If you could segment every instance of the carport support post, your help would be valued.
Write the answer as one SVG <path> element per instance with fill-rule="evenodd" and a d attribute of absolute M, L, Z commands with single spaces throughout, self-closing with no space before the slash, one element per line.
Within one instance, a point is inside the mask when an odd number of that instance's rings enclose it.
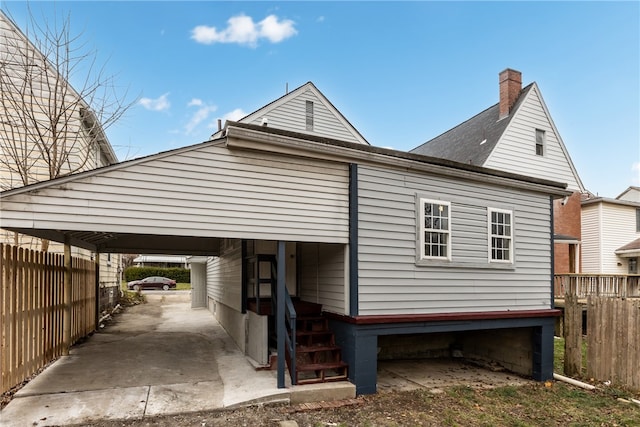
<path fill-rule="evenodd" d="M 96 251 L 94 260 L 95 266 L 95 330 L 99 330 L 100 308 L 100 280 L 99 282 L 100 276 L 100 252 Z M 120 289 L 121 285 L 119 282 L 118 289 Z"/>
<path fill-rule="evenodd" d="M 72 266 L 71 251 L 70 238 L 65 235 L 64 242 L 64 270 L 63 293 L 64 304 L 63 319 L 63 332 L 62 355 L 65 356 L 69 355 L 69 351 L 71 343 L 71 330 L 72 286 Z"/>
<path fill-rule="evenodd" d="M 276 312 L 277 350 L 277 384 L 278 388 L 285 388 L 285 335 L 286 331 L 285 326 L 285 277 L 286 273 L 285 258 L 285 242 L 278 240 L 277 253 L 277 285 L 276 301 L 277 305 Z"/>

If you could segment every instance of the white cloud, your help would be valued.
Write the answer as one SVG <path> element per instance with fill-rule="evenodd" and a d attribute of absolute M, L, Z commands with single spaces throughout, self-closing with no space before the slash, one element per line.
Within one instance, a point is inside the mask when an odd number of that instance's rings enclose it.
<path fill-rule="evenodd" d="M 281 20 L 275 15 L 270 15 L 258 23 L 254 22 L 252 17 L 244 15 L 240 15 L 229 18 L 228 25 L 225 29 L 219 31 L 214 27 L 203 25 L 196 26 L 192 31 L 192 39 L 199 43 L 205 44 L 224 43 L 235 43 L 255 47 L 259 39 L 266 39 L 273 43 L 278 43 L 297 34 L 294 21 L 286 19 Z"/>
<path fill-rule="evenodd" d="M 143 106 L 145 109 L 153 111 L 167 111 L 170 107 L 170 103 L 168 99 L 169 93 L 166 93 L 155 99 L 142 97 L 138 103 Z"/>
<path fill-rule="evenodd" d="M 321 23 L 325 21 L 325 17 L 324 16 L 320 16 L 316 19 L 316 23 L 317 22 Z"/>
<path fill-rule="evenodd" d="M 242 110 L 238 108 L 238 109 L 231 110 L 233 111 L 227 113 L 222 117 L 224 121 L 228 120 L 233 121 L 237 121 L 246 116 L 248 114 Z"/>
<path fill-rule="evenodd" d="M 185 134 L 190 135 L 197 126 L 208 118 L 211 113 L 217 110 L 217 106 L 213 105 L 209 105 L 205 104 L 202 100 L 195 98 L 188 103 L 188 107 L 198 107 L 196 111 L 185 126 Z"/>

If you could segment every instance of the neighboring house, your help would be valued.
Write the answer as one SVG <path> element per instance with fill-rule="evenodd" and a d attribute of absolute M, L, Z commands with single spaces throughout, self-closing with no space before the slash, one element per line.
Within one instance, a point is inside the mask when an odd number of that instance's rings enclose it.
<path fill-rule="evenodd" d="M 211 141 L 0 193 L 5 211 L 0 226 L 59 241 L 67 235 L 76 245 L 103 252 L 192 254 L 192 305 L 208 307 L 241 349 L 259 364 L 268 364 L 272 348 L 278 350 L 278 386 L 284 387 L 284 362 L 287 358 L 298 382 L 337 380 L 348 377 L 360 394 L 376 392 L 377 360 L 391 358 L 461 355 L 467 358 L 497 363 L 514 372 L 541 380 L 552 378 L 554 320 L 560 311 L 553 309 L 552 280 L 552 200 L 571 194 L 562 183 L 441 159 L 370 146 L 309 82 L 272 104 L 265 124 L 227 122 Z M 297 313 L 298 343 L 296 354 L 287 351 L 294 306 Z M 308 130 L 307 100 L 313 94 L 313 131 Z M 315 134 L 319 122 L 333 123 L 334 129 Z M 292 130 L 273 127 L 281 123 L 297 123 Z M 100 209 L 93 207 L 92 200 L 105 201 Z M 331 132 L 351 140 L 330 139 Z M 138 210 L 140 204 L 163 209 Z M 52 212 L 45 216 L 38 215 L 46 208 Z"/>
<path fill-rule="evenodd" d="M 638 187 L 630 187 L 615 199 L 596 197 L 584 200 L 582 204 L 582 235 L 583 273 L 606 274 L 639 274 L 638 263 L 640 257 L 640 201 L 633 200 L 638 194 Z"/>
<path fill-rule="evenodd" d="M 585 190 L 575 167 L 547 108 L 538 85 L 534 82 L 522 88 L 522 80 L 520 71 L 506 69 L 499 74 L 499 102 L 455 127 L 412 150 L 412 153 L 452 160 L 457 162 L 566 183 L 572 195 L 554 202 L 554 273 L 580 273 L 580 199 Z"/>
<path fill-rule="evenodd" d="M 7 190 L 27 184 L 50 179 L 49 167 L 51 163 L 44 160 L 44 156 L 33 140 L 25 136 L 20 113 L 16 108 L 29 108 L 26 103 L 17 107 L 13 104 L 14 95 L 7 93 L 10 88 L 30 87 L 40 88 L 43 92 L 54 86 L 59 88 L 59 92 L 69 96 L 79 96 L 68 83 L 60 80 L 46 59 L 28 39 L 24 33 L 0 10 L 0 65 L 7 70 L 15 68 L 14 79 L 10 72 L 3 72 L 2 92 L 0 96 L 0 124 L 3 130 L 0 134 L 0 189 Z M 69 102 L 77 107 L 77 111 L 71 111 L 64 122 L 65 128 L 74 130 L 69 133 L 73 141 L 66 144 L 61 143 L 59 149 L 69 149 L 67 157 L 60 166 L 60 173 L 64 174 L 72 171 L 93 169 L 118 162 L 117 158 L 110 144 L 87 105 Z M 120 281 L 120 256 L 116 254 L 101 254 L 100 259 L 100 280 L 103 287 L 118 286 Z M 40 239 L 0 229 L 0 242 L 17 246 L 38 250 L 42 247 Z M 45 111 L 52 106 L 47 94 L 36 93 L 32 100 L 33 112 Z M 53 241 L 47 249 L 48 253 L 63 253 L 63 246 Z M 93 259 L 94 255 L 88 251 L 75 248 L 72 255 Z M 47 71 L 24 74 L 25 67 Z M 111 297 L 113 292 L 103 291 L 104 295 Z"/>
<path fill-rule="evenodd" d="M 154 267 L 169 268 L 173 267 L 184 268 L 188 268 L 188 262 L 186 256 L 167 255 L 141 255 L 132 260 L 136 267 Z"/>
<path fill-rule="evenodd" d="M 639 202 L 640 204 L 640 187 L 632 186 L 630 186 L 618 196 L 615 198 L 618 200 L 637 202 Z"/>

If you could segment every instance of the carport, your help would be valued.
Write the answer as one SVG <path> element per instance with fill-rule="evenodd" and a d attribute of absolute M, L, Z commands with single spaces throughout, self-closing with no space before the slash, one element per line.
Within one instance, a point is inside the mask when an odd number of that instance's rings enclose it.
<path fill-rule="evenodd" d="M 11 190 L 0 193 L 1 210 L 0 228 L 64 243 L 67 255 L 73 245 L 98 253 L 117 253 L 182 254 L 203 257 L 219 256 L 222 243 L 229 239 L 248 239 L 278 242 L 278 310 L 276 314 L 278 326 L 278 354 L 284 354 L 284 301 L 279 299 L 285 294 L 284 272 L 286 268 L 284 250 L 286 242 L 305 242 L 348 245 L 349 239 L 349 166 L 344 160 L 321 158 L 315 153 L 303 153 L 290 148 L 294 139 L 286 136 L 268 137 L 269 143 L 283 148 L 266 152 L 260 149 L 259 139 L 265 139 L 261 132 L 250 129 L 228 127 L 223 138 Z M 284 357 L 278 359 L 278 387 L 285 387 Z M 64 325 L 65 347 L 68 354 L 70 332 L 67 321 Z M 199 286 L 206 286 L 201 274 Z M 70 287 L 71 274 L 66 274 L 65 285 L 68 277 Z"/>

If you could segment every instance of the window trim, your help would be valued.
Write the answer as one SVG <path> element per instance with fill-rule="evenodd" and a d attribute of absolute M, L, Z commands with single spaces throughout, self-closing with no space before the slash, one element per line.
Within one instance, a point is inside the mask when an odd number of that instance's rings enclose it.
<path fill-rule="evenodd" d="M 514 215 L 512 210 L 491 207 L 487 207 L 487 226 L 488 262 L 491 264 L 513 264 L 514 262 L 515 243 L 514 232 Z M 494 234 L 492 232 L 492 214 L 495 213 L 502 213 L 509 214 L 509 221 L 510 233 L 508 237 L 504 235 Z M 509 240 L 509 259 L 493 259 L 493 238 L 495 237 Z"/>
<path fill-rule="evenodd" d="M 536 128 L 535 131 L 535 155 L 540 156 L 544 157 L 546 150 L 546 132 L 545 130 Z M 541 141 L 539 144 L 538 139 L 538 135 L 541 135 Z M 539 149 L 540 146 L 540 151 Z"/>
<path fill-rule="evenodd" d="M 452 234 L 451 229 L 452 215 L 451 202 L 449 201 L 425 198 L 419 198 L 419 224 L 418 228 L 420 252 L 419 253 L 419 261 L 452 261 Z M 436 229 L 426 229 L 424 225 L 425 223 L 425 210 L 424 208 L 426 203 L 433 204 L 444 205 L 448 207 L 448 213 L 447 230 L 441 229 L 439 231 Z M 429 230 L 446 234 L 448 237 L 446 247 L 446 256 L 427 256 L 425 253 L 425 232 Z"/>

